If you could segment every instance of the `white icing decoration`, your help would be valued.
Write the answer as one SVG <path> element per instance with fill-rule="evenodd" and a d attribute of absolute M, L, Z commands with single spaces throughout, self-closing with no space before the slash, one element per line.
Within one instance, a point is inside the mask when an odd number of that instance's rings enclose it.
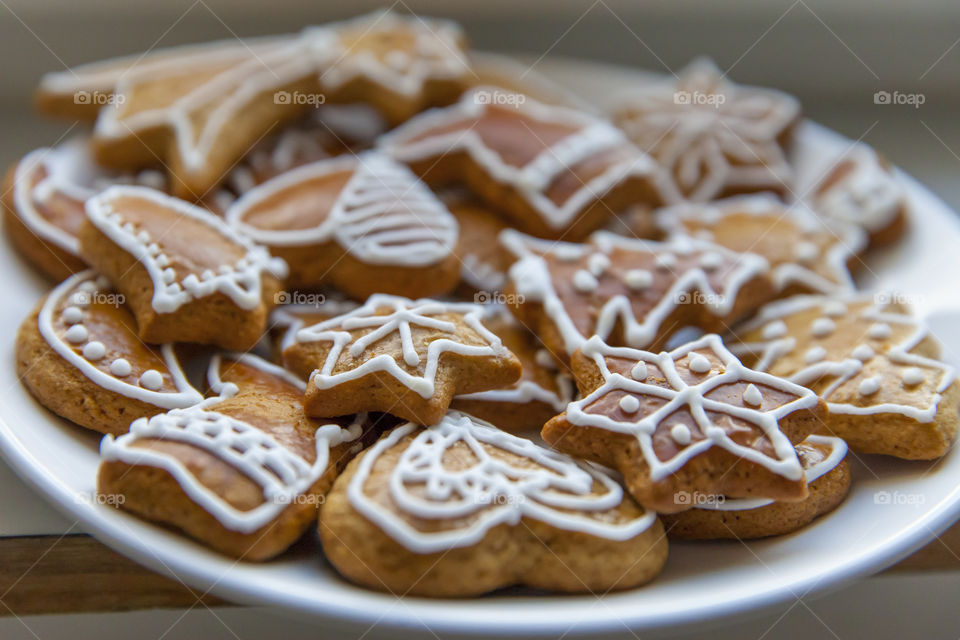
<path fill-rule="evenodd" d="M 653 284 L 653 274 L 647 270 L 639 269 L 630 269 L 624 275 L 624 281 L 629 289 L 637 291 L 645 289 L 649 287 Z"/>
<path fill-rule="evenodd" d="M 865 379 L 861 382 L 858 388 L 858 392 L 862 395 L 867 396 L 877 393 L 881 387 L 881 381 L 879 377 L 875 376 Z"/>
<path fill-rule="evenodd" d="M 316 430 L 316 460 L 312 464 L 282 445 L 268 433 L 244 421 L 206 409 L 207 403 L 189 408 L 172 410 L 149 419 L 141 418 L 132 422 L 129 433 L 116 438 L 108 435 L 101 441 L 100 450 L 101 458 L 106 461 L 120 461 L 127 464 L 153 466 L 167 471 L 177 482 L 187 496 L 229 530 L 244 533 L 251 533 L 270 523 L 300 495 L 309 490 L 323 474 L 328 465 L 330 448 L 352 440 L 359 429 L 351 431 L 334 424 L 323 425 Z M 251 510 L 239 511 L 199 481 L 181 461 L 169 454 L 133 445 L 141 439 L 161 439 L 168 442 L 181 442 L 202 450 L 237 469 L 262 489 L 264 502 Z"/>
<path fill-rule="evenodd" d="M 712 366 L 709 359 L 700 354 L 691 352 L 688 357 L 688 367 L 690 371 L 700 374 L 704 374 L 710 371 Z"/>
<path fill-rule="evenodd" d="M 876 323 L 871 325 L 868 331 L 868 336 L 873 339 L 878 340 L 883 340 L 889 338 L 892 334 L 892 329 L 890 325 L 886 323 Z"/>
<path fill-rule="evenodd" d="M 85 342 L 88 338 L 88 331 L 82 324 L 75 324 L 68 329 L 65 334 L 65 338 L 72 343 L 77 344 Z"/>
<path fill-rule="evenodd" d="M 425 399 L 432 397 L 440 355 L 447 352 L 470 357 L 501 357 L 509 353 L 498 337 L 481 324 L 479 307 L 465 303 L 447 303 L 426 299 L 415 301 L 395 296 L 375 294 L 360 308 L 345 314 L 300 330 L 296 335 L 297 343 L 318 342 L 332 343 L 323 366 L 312 374 L 311 383 L 320 389 L 327 389 L 376 371 L 385 372 Z M 334 374 L 333 370 L 343 350 L 347 349 L 354 358 L 361 356 L 369 346 L 393 334 L 400 337 L 403 362 L 410 367 L 419 366 L 425 355 L 426 361 L 418 374 L 408 372 L 389 354 L 381 354 L 369 359 L 353 369 Z M 443 313 L 456 313 L 486 343 L 481 345 L 469 345 L 455 341 L 455 323 L 433 317 Z M 411 333 L 416 325 L 449 334 L 451 338 L 439 338 L 431 341 L 426 354 L 417 353 Z M 351 336 L 350 329 L 372 328 L 373 330 L 355 339 Z M 384 307 L 392 309 L 391 313 L 376 315 L 376 310 Z"/>
<path fill-rule="evenodd" d="M 737 456 L 764 466 L 772 472 L 792 480 L 802 478 L 802 469 L 792 444 L 779 429 L 777 421 L 795 411 L 815 407 L 818 401 L 817 396 L 808 389 L 768 374 L 749 369 L 724 347 L 719 337 L 712 334 L 670 352 L 652 353 L 624 347 L 610 347 L 595 335 L 580 348 L 583 354 L 594 361 L 604 380 L 603 384 L 585 397 L 568 405 L 566 414 L 568 422 L 580 426 L 588 426 L 636 436 L 654 482 L 662 480 L 683 467 L 690 459 L 714 446 L 719 446 Z M 700 430 L 709 437 L 693 444 L 666 461 L 660 459 L 653 448 L 653 436 L 664 419 L 682 409 L 688 409 Z M 794 400 L 764 411 L 711 399 L 707 397 L 713 389 L 737 382 L 757 383 L 796 396 Z M 607 416 L 585 411 L 588 407 L 609 393 L 615 391 L 664 399 L 665 403 L 653 411 L 626 422 L 617 421 Z M 721 413 L 754 425 L 762 431 L 771 444 L 776 457 L 767 456 L 756 449 L 739 444 L 711 422 L 707 412 Z M 723 364 L 723 371 L 694 385 L 686 384 L 677 369 L 677 362 L 697 350 L 710 350 Z M 607 357 L 626 358 L 655 365 L 669 384 L 668 388 L 640 382 L 610 371 L 606 361 Z"/>
<path fill-rule="evenodd" d="M 102 359 L 106 354 L 106 349 L 103 343 L 99 341 L 92 341 L 84 345 L 82 352 L 83 357 L 91 361 L 96 361 Z"/>
<path fill-rule="evenodd" d="M 751 383 L 745 389 L 743 393 L 743 400 L 745 404 L 753 406 L 761 406 L 763 402 L 763 397 L 757 386 Z"/>
<path fill-rule="evenodd" d="M 851 357 L 861 361 L 865 362 L 871 359 L 875 356 L 875 352 L 869 345 L 863 344 L 855 348 L 851 353 Z"/>
<path fill-rule="evenodd" d="M 663 270 L 671 270 L 677 267 L 677 259 L 675 255 L 671 253 L 662 253 L 657 255 L 654 261 L 656 268 Z"/>
<path fill-rule="evenodd" d="M 723 266 L 724 259 L 722 255 L 718 253 L 706 253 L 701 258 L 700 264 L 705 270 L 710 271 L 715 270 Z"/>
<path fill-rule="evenodd" d="M 368 152 L 356 156 L 348 155 L 309 164 L 279 175 L 248 191 L 227 210 L 225 217 L 230 226 L 260 244 L 283 247 L 315 245 L 333 241 L 357 259 L 370 264 L 414 266 L 425 266 L 437 263 L 448 257 L 456 246 L 459 227 L 456 219 L 436 196 L 405 166 L 380 153 Z M 264 229 L 253 226 L 245 221 L 247 215 L 265 202 L 281 202 L 285 191 L 296 193 L 306 185 L 325 176 L 347 171 L 352 174 L 321 223 L 315 227 L 304 229 Z"/>
<path fill-rule="evenodd" d="M 154 369 L 149 369 L 142 374 L 139 379 L 139 385 L 149 390 L 156 391 L 162 387 L 163 381 L 162 374 Z"/>
<path fill-rule="evenodd" d="M 611 266 L 611 261 L 607 255 L 600 253 L 593 253 L 588 259 L 588 268 L 591 274 L 597 277 L 599 277 L 604 274 L 607 269 Z"/>
<path fill-rule="evenodd" d="M 120 358 L 110 363 L 110 373 L 118 377 L 127 377 L 132 371 L 132 367 L 126 359 Z"/>
<path fill-rule="evenodd" d="M 619 405 L 622 410 L 627 413 L 634 413 L 639 410 L 640 404 L 639 400 L 635 396 L 629 395 L 625 395 L 619 400 Z"/>
<path fill-rule="evenodd" d="M 38 328 L 45 341 L 63 358 L 72 366 L 76 368 L 97 385 L 109 391 L 165 409 L 190 406 L 201 401 L 203 396 L 189 384 L 180 366 L 172 346 L 168 344 L 160 347 L 161 356 L 177 391 L 153 391 L 121 381 L 114 371 L 115 360 L 111 366 L 111 375 L 100 370 L 60 338 L 53 326 L 53 315 L 62 302 L 77 288 L 83 283 L 90 282 L 96 287 L 97 275 L 91 271 L 85 271 L 70 277 L 51 292 L 41 308 L 38 320 Z"/>
<path fill-rule="evenodd" d="M 826 317 L 816 318 L 811 327 L 811 334 L 820 338 L 829 336 L 836 328 L 835 322 Z"/>
<path fill-rule="evenodd" d="M 535 361 L 538 366 L 549 369 L 557 369 L 557 363 L 546 349 L 538 349 L 535 353 Z"/>
<path fill-rule="evenodd" d="M 812 242 L 802 241 L 795 245 L 794 254 L 797 259 L 800 263 L 813 263 L 819 256 L 820 251 L 818 246 Z"/>
<path fill-rule="evenodd" d="M 589 272 L 585 270 L 579 270 L 574 273 L 572 281 L 576 289 L 581 292 L 590 292 L 595 290 L 598 285 L 597 279 Z"/>
<path fill-rule="evenodd" d="M 335 317 L 355 310 L 359 305 L 351 301 L 330 298 L 329 296 L 324 299 L 321 307 L 309 304 L 289 304 L 276 307 L 270 314 L 270 327 L 284 330 L 280 343 L 280 351 L 284 350 L 296 342 L 296 333 L 305 326 L 304 315 L 317 313 L 321 311 L 329 317 Z"/>
<path fill-rule="evenodd" d="M 902 381 L 905 386 L 914 386 L 923 382 L 925 378 L 924 372 L 920 369 L 915 367 L 911 367 L 903 371 L 902 377 Z"/>
<path fill-rule="evenodd" d="M 501 243 L 519 259 L 509 269 L 509 278 L 517 293 L 523 295 L 526 303 L 540 303 L 559 331 L 567 351 L 571 353 L 581 346 L 589 336 L 580 332 L 553 285 L 553 277 L 543 255 L 578 252 L 581 260 L 598 250 L 610 256 L 614 249 L 654 255 L 686 255 L 710 252 L 720 253 L 730 260 L 731 266 L 723 275 L 721 290 L 714 290 L 703 268 L 693 267 L 672 275 L 672 281 L 654 306 L 641 319 L 634 316 L 629 295 L 611 295 L 597 311 L 595 328 L 590 332 L 606 339 L 618 324 L 622 326 L 625 339 L 629 345 L 641 348 L 651 343 L 657 336 L 662 322 L 694 291 L 702 292 L 702 308 L 720 318 L 730 313 L 742 286 L 754 278 L 768 272 L 767 260 L 753 254 L 737 254 L 720 247 L 690 238 L 677 238 L 667 244 L 633 239 L 606 232 L 596 232 L 591 236 L 589 244 L 575 244 L 540 240 L 507 228 L 500 235 Z"/>
<path fill-rule="evenodd" d="M 846 304 L 839 300 L 829 300 L 822 305 L 822 310 L 825 315 L 835 317 L 843 317 L 849 312 Z"/>
<path fill-rule="evenodd" d="M 113 242 L 140 262 L 147 271 L 154 285 L 152 307 L 159 313 L 172 313 L 187 303 L 217 293 L 225 294 L 241 309 L 248 310 L 256 308 L 262 301 L 261 278 L 265 272 L 282 279 L 288 272 L 283 260 L 271 257 L 267 251 L 236 232 L 214 214 L 181 200 L 151 189 L 140 187 L 115 186 L 86 201 L 87 218 Z M 192 273 L 178 282 L 172 282 L 170 268 L 164 269 L 158 262 L 158 257 L 166 254 L 151 252 L 124 220 L 121 212 L 115 211 L 112 202 L 124 198 L 145 200 L 209 227 L 221 236 L 245 250 L 246 265 L 235 269 L 225 265 L 221 274 L 202 281 Z"/>
<path fill-rule="evenodd" d="M 662 183 L 662 176 L 649 156 L 636 149 L 626 158 L 613 163 L 598 175 L 582 185 L 559 205 L 546 196 L 546 189 L 560 176 L 579 163 L 600 153 L 629 144 L 624 134 L 610 123 L 587 113 L 563 107 L 540 103 L 527 96 L 523 99 L 502 89 L 480 87 L 466 92 L 456 104 L 443 109 L 436 109 L 420 115 L 381 137 L 379 147 L 394 158 L 407 163 L 464 152 L 496 182 L 516 190 L 547 226 L 553 229 L 563 229 L 570 225 L 587 206 L 624 181 L 638 176 Z M 519 115 L 538 121 L 577 128 L 575 132 L 544 149 L 525 166 L 517 167 L 504 162 L 499 152 L 486 146 L 478 134 L 469 127 L 438 135 L 425 134 L 471 118 L 481 117 L 492 105 L 482 98 L 485 92 L 505 96 Z"/>
<path fill-rule="evenodd" d="M 631 376 L 636 380 L 640 381 L 644 381 L 648 374 L 648 369 L 646 363 L 639 361 L 634 366 L 631 370 Z"/>
<path fill-rule="evenodd" d="M 692 440 L 690 429 L 685 424 L 679 423 L 672 426 L 670 430 L 671 438 L 678 444 L 684 446 L 689 445 Z"/>
<path fill-rule="evenodd" d="M 80 323 L 83 319 L 83 311 L 79 308 L 75 306 L 70 306 L 63 309 L 61 316 L 64 322 L 69 325 Z"/>
<path fill-rule="evenodd" d="M 826 349 L 820 345 L 809 348 L 804 355 L 804 361 L 808 364 L 812 364 L 821 361 L 826 357 L 827 353 Z"/>
<path fill-rule="evenodd" d="M 291 372 L 279 366 L 250 353 L 230 352 L 214 353 L 207 367 L 207 382 L 211 390 L 221 399 L 232 397 L 238 393 L 239 389 L 236 384 L 223 381 L 220 374 L 224 360 L 230 361 L 246 365 L 264 372 L 276 379 L 284 382 L 301 392 L 305 391 L 306 383 Z"/>
<path fill-rule="evenodd" d="M 787 334 L 787 328 L 786 324 L 779 320 L 767 324 L 763 330 L 763 337 L 766 339 L 770 339 L 782 337 Z"/>
<path fill-rule="evenodd" d="M 524 517 L 538 520 L 562 530 L 580 532 L 610 540 L 628 540 L 647 530 L 655 521 L 656 515 L 648 510 L 632 522 L 616 523 L 588 516 L 594 513 L 599 516 L 616 507 L 625 499 L 621 487 L 606 474 L 459 412 L 451 411 L 437 424 L 423 428 L 407 422 L 381 439 L 363 455 L 347 488 L 348 499 L 355 509 L 406 548 L 416 553 L 432 553 L 476 544 L 493 528 L 502 524 L 517 526 Z M 387 508 L 365 494 L 364 487 L 377 460 L 387 451 L 412 434 L 414 438 L 399 457 L 390 474 L 388 486 L 393 508 Z M 456 443 L 465 444 L 477 459 L 477 464 L 454 473 L 444 468 L 443 455 Z M 466 518 L 470 524 L 456 529 L 426 532 L 416 529 L 393 510 L 425 520 L 448 520 Z M 490 449 L 498 449 L 531 461 L 536 465 L 514 466 L 491 455 Z M 424 495 L 410 490 L 410 485 L 426 487 Z M 591 492 L 598 484 L 604 489 L 602 493 Z"/>

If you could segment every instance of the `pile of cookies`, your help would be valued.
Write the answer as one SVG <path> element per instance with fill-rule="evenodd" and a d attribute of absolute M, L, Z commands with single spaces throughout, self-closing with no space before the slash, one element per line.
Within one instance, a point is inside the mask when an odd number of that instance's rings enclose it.
<path fill-rule="evenodd" d="M 561 593 L 633 588 L 655 578 L 667 560 L 668 539 L 754 538 L 794 532 L 838 506 L 851 486 L 848 451 L 929 460 L 946 454 L 957 432 L 959 388 L 928 331 L 894 295 L 856 293 L 852 275 L 872 246 L 898 241 L 909 224 L 905 192 L 884 160 L 862 143 L 823 161 L 816 179 L 799 177 L 792 139 L 802 116 L 797 100 L 778 91 L 734 85 L 710 62 L 697 60 L 676 78 L 634 86 L 615 110 L 603 114 L 542 79 L 468 52 L 460 26 L 449 22 L 383 12 L 249 43 L 219 42 L 92 64 L 44 77 L 36 101 L 42 113 L 92 122 L 89 134 L 27 154 L 8 174 L 4 201 L 7 235 L 25 259 L 58 283 L 23 323 L 16 338 L 18 375 L 41 405 L 80 426 L 103 434 L 98 490 L 124 511 L 178 530 L 217 551 L 251 562 L 272 559 L 310 531 L 317 532 L 327 561 L 346 579 L 374 589 L 433 596 L 467 596 L 516 584 Z"/>

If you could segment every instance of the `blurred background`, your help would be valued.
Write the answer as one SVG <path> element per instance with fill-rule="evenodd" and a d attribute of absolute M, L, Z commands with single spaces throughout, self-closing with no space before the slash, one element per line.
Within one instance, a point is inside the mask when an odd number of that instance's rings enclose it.
<path fill-rule="evenodd" d="M 664 72 L 679 69 L 695 55 L 708 54 L 736 81 L 778 87 L 800 96 L 809 116 L 853 138 L 863 138 L 909 172 L 920 178 L 957 208 L 960 204 L 960 128 L 954 115 L 960 105 L 960 3 L 949 0 L 918 0 L 908 3 L 889 0 L 656 0 L 491 0 L 475 1 L 406 0 L 394 3 L 360 0 L 338 3 L 297 0 L 169 0 L 148 3 L 125 0 L 0 0 L 0 54 L 4 62 L 0 90 L 0 127 L 4 140 L 0 158 L 6 165 L 31 148 L 54 141 L 66 129 L 64 123 L 44 121 L 31 114 L 31 93 L 42 73 L 93 60 L 190 42 L 296 31 L 307 25 L 346 17 L 383 6 L 456 19 L 463 23 L 475 48 L 520 54 L 531 64 L 545 57 L 571 56 Z M 874 104 L 875 92 L 921 94 L 922 105 Z"/>

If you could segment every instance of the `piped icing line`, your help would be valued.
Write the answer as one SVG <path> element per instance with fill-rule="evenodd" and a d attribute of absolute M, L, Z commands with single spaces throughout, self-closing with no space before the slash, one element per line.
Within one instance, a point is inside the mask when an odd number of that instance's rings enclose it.
<path fill-rule="evenodd" d="M 207 370 L 207 381 L 211 391 L 217 395 L 217 400 L 227 399 L 236 395 L 239 390 L 235 383 L 222 381 L 220 371 L 224 361 L 232 361 L 255 368 L 289 384 L 302 392 L 306 390 L 306 383 L 291 372 L 252 353 L 230 352 L 216 353 L 211 357 Z"/>
<path fill-rule="evenodd" d="M 848 450 L 848 445 L 843 439 L 836 437 L 816 435 L 809 435 L 802 444 L 819 445 L 830 448 L 830 452 L 824 459 L 809 467 L 805 467 L 804 476 L 808 486 L 837 467 L 846 457 Z M 755 499 L 737 499 L 709 502 L 697 505 L 696 509 L 701 509 L 717 511 L 744 511 L 760 508 L 775 503 L 775 500 L 757 498 Z"/>
<path fill-rule="evenodd" d="M 187 496 L 229 530 L 249 534 L 269 524 L 300 495 L 308 491 L 326 471 L 331 448 L 355 439 L 362 428 L 356 423 L 346 430 L 336 424 L 327 424 L 319 427 L 315 433 L 316 459 L 312 464 L 282 445 L 269 434 L 249 423 L 201 406 L 194 406 L 136 420 L 131 424 L 129 433 L 116 438 L 108 435 L 100 443 L 100 454 L 103 461 L 155 467 L 164 470 L 174 478 Z M 171 455 L 135 445 L 141 441 L 150 439 L 187 444 L 201 450 L 235 468 L 262 488 L 264 502 L 251 510 L 243 511 L 237 509 L 198 480 L 179 459 Z"/>
<path fill-rule="evenodd" d="M 829 226 L 819 221 L 817 215 L 804 204 L 796 202 L 788 206 L 771 194 L 763 194 L 737 196 L 706 203 L 684 203 L 662 208 L 655 213 L 658 226 L 675 236 L 688 235 L 683 222 L 688 221 L 711 226 L 721 224 L 724 218 L 738 214 L 757 216 L 783 217 L 800 229 L 801 233 L 811 235 L 828 234 L 835 239 L 824 251 L 814 243 L 797 238 L 795 260 L 771 267 L 771 277 L 777 290 L 781 291 L 793 284 L 800 284 L 812 292 L 836 294 L 853 291 L 855 287 L 847 263 L 867 247 L 867 236 L 858 226 L 836 221 Z M 827 278 L 812 267 L 819 264 L 827 265 Z M 803 256 L 803 246 L 809 246 L 814 253 Z"/>
<path fill-rule="evenodd" d="M 300 313 L 317 313 L 322 308 L 309 304 L 288 304 L 273 308 L 271 313 L 269 327 L 282 329 L 284 332 L 280 342 L 280 348 L 282 351 L 296 342 L 296 333 L 307 325 Z M 331 317 L 342 315 L 356 309 L 359 305 L 353 301 L 345 300 L 333 300 L 325 298 L 322 307 L 323 311 Z"/>
<path fill-rule="evenodd" d="M 350 504 L 400 544 L 417 554 L 433 553 L 477 544 L 494 527 L 503 524 L 515 526 L 524 518 L 532 518 L 563 530 L 580 532 L 611 540 L 628 540 L 647 530 L 656 520 L 655 512 L 647 511 L 639 518 L 618 525 L 587 516 L 591 513 L 601 514 L 617 507 L 624 499 L 623 489 L 612 478 L 594 468 L 500 430 L 488 423 L 456 411 L 450 411 L 439 423 L 425 428 L 406 422 L 383 437 L 364 454 L 346 490 Z M 428 532 L 418 530 L 392 510 L 369 498 L 363 489 L 379 457 L 407 436 L 416 434 L 389 474 L 389 495 L 394 505 L 401 513 L 425 520 L 472 519 L 467 526 L 451 530 Z M 477 459 L 478 463 L 462 471 L 448 471 L 443 464 L 444 453 L 457 443 L 463 443 Z M 490 452 L 491 447 L 524 458 L 537 465 L 517 467 L 495 458 Z M 425 486 L 423 497 L 409 490 L 409 485 Z M 606 490 L 601 495 L 591 492 L 598 483 Z"/>
<path fill-rule="evenodd" d="M 769 263 L 763 258 L 753 254 L 732 252 L 722 247 L 687 237 L 681 237 L 665 243 L 633 239 L 606 232 L 594 232 L 587 244 L 543 241 L 507 228 L 500 235 L 501 244 L 517 256 L 517 261 L 509 268 L 509 277 L 519 295 L 523 295 L 526 303 L 534 302 L 542 305 L 545 312 L 555 324 L 569 354 L 582 346 L 589 337 L 580 332 L 553 286 L 551 273 L 543 255 L 551 254 L 559 259 L 577 260 L 586 255 L 598 252 L 609 255 L 614 249 L 655 253 L 665 256 L 686 255 L 694 252 L 717 253 L 733 262 L 722 293 L 713 290 L 702 267 L 692 268 L 677 276 L 668 290 L 664 291 L 658 303 L 641 319 L 635 318 L 628 295 L 616 295 L 607 300 L 597 312 L 594 334 L 606 339 L 620 321 L 627 343 L 637 348 L 647 346 L 655 339 L 662 323 L 678 305 L 681 295 L 696 291 L 703 294 L 704 308 L 717 316 L 724 316 L 732 311 L 741 287 L 751 279 L 769 272 Z M 632 288 L 629 271 L 626 275 L 628 287 Z M 673 268 L 664 263 L 663 268 Z"/>
<path fill-rule="evenodd" d="M 329 89 L 337 89 L 358 78 L 367 78 L 397 94 L 413 97 L 423 90 L 427 81 L 439 79 L 456 80 L 471 72 L 469 65 L 460 49 L 465 38 L 460 26 L 453 21 L 416 16 L 406 18 L 389 10 L 380 10 L 351 19 L 322 26 L 308 28 L 302 33 L 312 53 L 319 60 L 321 84 Z M 382 61 L 367 51 L 351 51 L 350 45 L 342 41 L 341 35 L 352 30 L 361 31 L 364 37 L 399 28 L 406 28 L 415 38 L 416 57 L 388 56 Z M 396 49 L 390 53 L 401 53 Z"/>
<path fill-rule="evenodd" d="M 521 380 L 510 388 L 491 390 L 455 396 L 455 400 L 459 400 L 523 404 L 538 402 L 549 405 L 559 413 L 563 410 L 571 399 L 568 386 L 565 380 L 558 380 L 558 386 L 561 390 L 560 394 L 545 388 L 531 380 Z"/>
<path fill-rule="evenodd" d="M 250 310 L 262 303 L 262 275 L 268 274 L 281 279 L 287 275 L 287 265 L 282 259 L 271 257 L 265 248 L 255 244 L 229 227 L 216 215 L 182 200 L 149 188 L 130 186 L 113 186 L 86 201 L 87 218 L 113 242 L 135 258 L 147 271 L 154 285 L 152 307 L 159 313 L 172 313 L 187 303 L 217 293 L 225 294 L 241 309 Z M 201 278 L 193 274 L 169 282 L 164 275 L 167 270 L 161 263 L 170 259 L 153 240 L 144 238 L 124 220 L 122 211 L 117 211 L 110 202 L 124 197 L 143 199 L 210 227 L 214 231 L 245 250 L 245 256 L 235 265 L 222 265 L 220 272 Z"/>
<path fill-rule="evenodd" d="M 804 474 L 793 445 L 779 429 L 778 421 L 794 411 L 816 407 L 818 400 L 816 394 L 806 388 L 778 377 L 747 368 L 725 347 L 717 335 L 711 334 L 669 352 L 653 353 L 625 347 L 610 347 L 597 336 L 591 337 L 581 348 L 581 353 L 593 360 L 601 372 L 603 384 L 583 398 L 569 404 L 566 410 L 566 418 L 572 425 L 602 429 L 636 436 L 653 482 L 659 481 L 682 468 L 689 460 L 714 446 L 720 446 L 736 456 L 763 466 L 772 472 L 791 480 L 799 480 Z M 687 445 L 670 460 L 661 461 L 653 448 L 653 437 L 664 418 L 681 409 L 689 410 L 705 438 Z M 762 410 L 746 406 L 740 407 L 707 398 L 707 394 L 717 387 L 736 382 L 746 382 L 764 385 L 795 396 L 794 400 L 771 409 Z M 620 422 L 601 414 L 586 412 L 587 407 L 614 390 L 641 396 L 651 396 L 664 399 L 666 403 L 653 412 L 626 422 Z M 775 451 L 776 460 L 753 448 L 740 445 L 726 435 L 723 429 L 713 425 L 707 415 L 707 411 L 722 413 L 755 425 L 761 429 Z M 677 370 L 677 362 L 698 350 L 709 350 L 723 363 L 724 371 L 692 386 L 684 382 Z M 670 388 L 653 385 L 609 371 L 606 357 L 624 358 L 656 366 L 663 374 Z"/>
<path fill-rule="evenodd" d="M 349 253 L 369 264 L 396 264 L 406 266 L 424 266 L 437 263 L 450 255 L 456 244 L 459 226 L 456 219 L 436 196 L 405 166 L 378 152 L 364 152 L 357 156 L 343 156 L 306 165 L 282 174 L 250 190 L 227 210 L 225 218 L 231 227 L 259 243 L 272 246 L 302 246 L 334 241 Z M 322 177 L 352 170 L 351 176 L 321 224 L 312 228 L 276 230 L 257 228 L 244 219 L 252 210 L 288 190 L 294 190 Z"/>
<path fill-rule="evenodd" d="M 310 383 L 321 389 L 328 389 L 377 371 L 385 372 L 425 399 L 433 396 L 440 355 L 448 352 L 474 357 L 500 357 L 508 354 L 499 337 L 484 327 L 480 319 L 481 312 L 476 305 L 468 303 L 450 303 L 427 299 L 413 301 L 402 297 L 380 294 L 371 295 L 363 306 L 351 312 L 300 330 L 296 336 L 297 342 L 330 342 L 331 347 L 322 367 L 311 374 Z M 392 356 L 383 354 L 371 358 L 356 368 L 334 374 L 333 370 L 345 348 L 354 357 L 361 355 L 367 347 L 396 332 L 400 336 L 403 360 L 410 367 L 419 366 L 424 358 L 416 351 L 412 336 L 412 327 L 421 326 L 455 336 L 456 324 L 432 316 L 451 312 L 461 315 L 463 320 L 487 344 L 481 345 L 467 345 L 450 338 L 438 338 L 429 343 L 421 375 L 411 374 L 402 368 Z M 350 329 L 375 328 L 356 340 L 351 336 Z M 392 309 L 390 314 L 376 315 L 377 310 L 384 307 Z"/>
<path fill-rule="evenodd" d="M 833 298 L 821 296 L 798 296 L 766 305 L 756 316 L 737 330 L 742 333 L 765 327 L 796 313 L 819 306 L 826 315 L 835 304 L 848 305 L 871 303 L 858 316 L 876 326 L 903 325 L 914 327 L 914 331 L 904 340 L 880 354 L 857 354 L 857 347 L 851 349 L 850 356 L 837 359 L 826 359 L 826 351 L 821 347 L 813 347 L 823 352 L 824 357 L 807 361 L 807 365 L 789 376 L 790 380 L 802 385 L 807 385 L 826 377 L 835 378 L 819 395 L 827 402 L 830 413 L 852 415 L 899 414 L 921 423 L 931 423 L 936 416 L 942 395 L 954 381 L 956 376 L 954 367 L 937 360 L 910 352 L 931 334 L 927 325 L 911 315 L 883 310 L 887 306 L 877 299 L 896 300 L 896 294 L 859 294 L 842 298 Z M 854 356 L 860 355 L 868 361 L 875 356 L 885 357 L 894 364 L 939 372 L 939 378 L 929 405 L 922 407 L 886 402 L 863 406 L 831 401 L 831 395 L 842 385 L 864 370 L 865 361 Z M 761 371 L 769 370 L 778 359 L 794 351 L 799 343 L 795 336 L 786 335 L 762 342 L 751 342 L 732 345 L 731 349 L 738 354 L 760 354 L 754 368 Z M 869 340 L 870 336 L 870 328 L 863 338 Z M 886 339 L 878 336 L 874 339 Z"/>
<path fill-rule="evenodd" d="M 117 374 L 111 375 L 97 368 L 82 352 L 77 354 L 76 347 L 93 345 L 85 331 L 83 340 L 70 344 L 58 335 L 53 326 L 53 315 L 67 297 L 85 286 L 88 294 L 110 288 L 105 279 L 89 270 L 72 276 L 56 287 L 49 295 L 38 314 L 38 328 L 43 338 L 56 353 L 97 385 L 109 391 L 165 409 L 174 409 L 192 406 L 202 401 L 204 396 L 190 385 L 175 353 L 173 345 L 167 344 L 159 347 L 163 361 L 176 389 L 175 392 L 152 390 L 138 384 L 132 384 L 119 379 L 129 374 L 129 363 L 126 364 L 126 374 L 118 377 L 124 371 L 120 369 L 126 361 L 116 360 L 112 363 Z M 80 320 L 71 324 L 71 329 L 82 326 L 82 300 L 71 300 L 71 305 L 63 310 L 78 309 Z"/>
<path fill-rule="evenodd" d="M 480 117 L 491 105 L 478 95 L 486 92 L 511 93 L 488 87 L 478 87 L 466 92 L 456 104 L 445 108 L 431 109 L 381 137 L 378 148 L 402 162 L 412 162 L 462 151 L 500 183 L 511 186 L 537 211 L 543 221 L 552 229 L 561 229 L 569 225 L 588 203 L 602 196 L 619 183 L 632 176 L 644 176 L 656 181 L 661 181 L 660 172 L 651 158 L 632 145 L 620 131 L 607 121 L 586 113 L 563 107 L 544 104 L 515 94 L 512 104 L 524 115 L 546 123 L 576 127 L 577 131 L 542 151 L 522 168 L 505 163 L 497 152 L 486 146 L 478 134 L 469 127 L 416 140 L 434 129 L 453 124 L 470 117 Z M 626 146 L 635 150 L 630 158 L 614 163 L 600 174 L 583 184 L 561 204 L 554 203 L 545 194 L 546 187 L 576 164 L 601 152 Z"/>

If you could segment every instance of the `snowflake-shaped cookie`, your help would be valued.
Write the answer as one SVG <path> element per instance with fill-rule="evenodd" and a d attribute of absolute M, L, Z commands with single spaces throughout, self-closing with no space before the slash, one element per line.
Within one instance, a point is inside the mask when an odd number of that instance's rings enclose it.
<path fill-rule="evenodd" d="M 655 83 L 630 93 L 614 116 L 616 122 L 640 148 L 653 156 L 672 178 L 673 188 L 666 193 L 670 198 L 703 202 L 738 193 L 766 191 L 787 193 L 794 175 L 784 150 L 784 143 L 800 115 L 800 104 L 791 96 L 772 90 L 740 86 L 730 83 L 711 61 L 699 58 L 681 72 L 678 80 Z"/>

